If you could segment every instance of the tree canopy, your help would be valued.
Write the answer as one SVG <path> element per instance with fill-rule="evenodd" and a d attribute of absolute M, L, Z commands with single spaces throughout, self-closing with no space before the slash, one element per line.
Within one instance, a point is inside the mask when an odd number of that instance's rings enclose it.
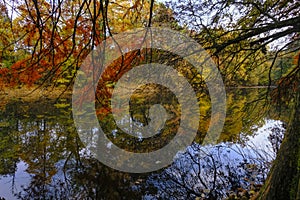
<path fill-rule="evenodd" d="M 299 198 L 300 157 L 299 138 L 299 114 L 300 32 L 300 2 L 295 0 L 205 0 L 201 1 L 193 0 L 176 0 L 165 3 L 159 3 L 152 0 L 45 0 L 0 0 L 0 90 L 5 86 L 33 85 L 38 87 L 51 85 L 56 86 L 72 86 L 73 80 L 82 62 L 93 49 L 108 37 L 112 37 L 116 34 L 133 28 L 159 26 L 171 28 L 188 35 L 193 38 L 208 51 L 219 68 L 226 86 L 244 86 L 259 85 L 276 86 L 272 93 L 273 100 L 280 103 L 285 102 L 291 103 L 295 112 L 291 117 L 290 127 L 282 149 L 279 153 L 281 162 L 276 162 L 262 197 L 266 199 L 281 198 L 285 193 L 289 193 L 289 199 Z M 147 56 L 158 60 L 162 58 L 173 62 L 174 56 L 165 52 L 145 50 L 131 52 L 115 62 L 113 70 L 106 72 L 109 78 L 114 77 L 114 81 L 132 67 L 140 63 L 147 62 Z M 181 59 L 173 63 L 177 63 L 187 76 L 193 77 L 193 72 Z M 111 96 L 110 87 L 101 87 L 108 84 L 105 79 L 98 88 L 101 95 Z M 283 190 L 277 190 L 281 184 L 286 184 L 289 179 L 293 181 Z M 281 164 L 288 158 L 292 160 L 286 169 Z M 285 169 L 291 172 L 283 178 Z M 106 113 L 105 109 L 99 109 L 99 113 Z M 289 152 L 293 154 L 292 158 L 286 156 Z M 118 73 L 119 69 L 123 69 L 122 73 Z"/>

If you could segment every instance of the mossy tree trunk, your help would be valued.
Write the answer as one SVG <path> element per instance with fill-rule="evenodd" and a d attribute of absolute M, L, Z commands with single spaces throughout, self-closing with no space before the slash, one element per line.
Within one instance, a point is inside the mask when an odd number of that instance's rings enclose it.
<path fill-rule="evenodd" d="M 281 146 L 276 159 L 271 170 L 267 179 L 259 195 L 258 199 L 275 200 L 300 200 L 300 101 L 300 86 L 298 86 L 295 101 L 294 108 L 288 128 L 286 132 L 284 140 Z"/>

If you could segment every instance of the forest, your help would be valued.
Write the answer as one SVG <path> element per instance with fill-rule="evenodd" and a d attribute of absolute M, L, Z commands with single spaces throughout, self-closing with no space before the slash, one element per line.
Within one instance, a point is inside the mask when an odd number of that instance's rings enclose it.
<path fill-rule="evenodd" d="M 214 199 L 264 199 L 277 200 L 300 199 L 300 2 L 295 0 L 181 0 L 158 1 L 150 0 L 0 0 L 0 199 Z M 162 154 L 163 159 L 174 161 L 168 165 L 155 170 L 139 173 L 117 170 L 130 161 L 132 154 L 108 155 L 117 162 L 113 168 L 100 160 L 90 152 L 94 148 L 104 154 L 98 145 L 106 143 L 109 153 L 113 149 L 110 145 L 138 154 L 149 155 L 172 143 L 177 137 L 176 133 L 184 135 L 194 130 L 195 136 L 184 151 L 177 151 L 176 155 Z M 148 67 L 150 76 L 137 79 L 152 79 L 157 74 L 169 86 L 147 82 L 133 89 L 127 106 L 122 105 L 134 85 L 130 78 L 138 77 L 137 73 L 128 78 L 130 71 L 138 70 L 140 66 Z M 99 132 L 92 126 L 82 138 L 83 127 L 76 125 L 78 121 L 92 122 L 94 115 L 109 144 L 98 138 Z M 194 67 L 196 62 L 205 67 L 210 60 L 217 69 L 222 84 L 212 90 L 208 80 L 217 81 L 216 76 L 210 77 L 210 69 Z M 179 74 L 175 76 L 152 70 L 151 63 L 161 66 L 169 66 Z M 268 143 L 268 148 L 261 149 L 251 143 L 261 133 Z M 154 124 L 158 133 L 147 137 L 142 137 L 144 128 Z M 189 84 L 195 96 L 196 104 L 186 93 L 188 88 L 180 85 L 180 79 Z M 123 82 L 123 94 L 114 102 L 116 88 Z M 132 162 L 131 165 L 152 166 L 148 163 Z M 193 109 L 200 110 L 199 118 L 195 119 Z M 84 140 L 97 144 L 91 148 Z M 175 145 L 186 144 L 184 139 Z M 179 96 L 171 88 L 178 88 Z M 153 105 L 161 105 L 163 112 Z M 223 125 L 216 137 L 219 124 Z M 118 118 L 126 111 L 130 113 Z M 170 117 L 163 123 L 164 116 Z M 215 92 L 221 98 L 214 98 Z M 208 131 L 212 136 L 207 138 Z"/>

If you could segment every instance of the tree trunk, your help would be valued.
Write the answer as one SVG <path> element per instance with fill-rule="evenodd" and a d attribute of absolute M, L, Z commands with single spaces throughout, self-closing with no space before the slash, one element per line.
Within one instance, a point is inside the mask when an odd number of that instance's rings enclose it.
<path fill-rule="evenodd" d="M 264 186 L 260 192 L 258 199 L 269 200 L 300 200 L 300 101 L 300 87 L 299 85 L 296 94 L 295 103 L 292 115 L 291 116 L 291 120 L 287 129 L 284 140 L 281 146 L 276 159 L 274 162 L 270 172 Z"/>

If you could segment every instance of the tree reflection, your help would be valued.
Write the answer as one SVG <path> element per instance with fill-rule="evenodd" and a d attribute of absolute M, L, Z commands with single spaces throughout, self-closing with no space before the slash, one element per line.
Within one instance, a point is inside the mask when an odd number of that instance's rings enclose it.
<path fill-rule="evenodd" d="M 272 126 L 270 130 L 269 143 L 269 150 L 264 149 L 260 150 L 252 145 L 249 136 L 258 128 L 252 125 L 262 126 L 265 121 L 256 116 L 263 111 L 263 102 L 251 107 L 248 103 L 260 98 L 254 90 L 242 96 L 240 91 L 235 94 L 229 92 L 228 105 L 228 111 L 231 115 L 226 120 L 225 128 L 219 140 L 228 142 L 204 147 L 200 146 L 202 132 L 209 123 L 209 117 L 203 114 L 198 137 L 192 145 L 186 151 L 178 155 L 176 161 L 168 168 L 149 174 L 131 174 L 119 172 L 103 165 L 98 161 L 92 158 L 91 154 L 83 146 L 73 124 L 72 114 L 68 100 L 62 100 L 53 106 L 53 102 L 28 103 L 20 102 L 12 102 L 6 105 L 6 109 L 0 113 L 0 178 L 4 176 L 10 176 L 14 179 L 18 163 L 22 161 L 27 165 L 26 173 L 30 175 L 30 180 L 28 184 L 23 184 L 22 190 L 11 192 L 21 199 L 166 199 L 214 199 L 242 195 L 248 197 L 252 195 L 251 191 L 256 191 L 264 181 L 270 165 L 282 140 L 283 128 L 279 126 Z M 206 98 L 201 98 L 202 113 L 209 113 L 210 107 Z M 140 151 L 147 152 L 152 147 L 141 142 L 139 147 Z M 117 135 L 113 142 L 122 144 L 122 138 Z M 116 126 L 105 120 L 107 127 Z M 164 138 L 154 137 L 158 143 Z M 134 117 L 138 118 L 140 113 L 135 113 Z M 228 143 L 233 142 L 243 142 L 243 144 Z M 160 137 L 168 137 L 168 135 L 161 134 Z M 158 144 L 154 142 L 154 147 Z"/>
<path fill-rule="evenodd" d="M 250 140 L 247 145 L 243 145 L 231 143 L 223 143 L 213 146 L 202 146 L 194 142 L 185 153 L 179 154 L 175 162 L 168 168 L 159 174 L 154 174 L 149 178 L 147 183 L 149 187 L 156 188 L 157 192 L 152 194 L 148 194 L 151 198 L 158 199 L 193 199 L 197 198 L 202 199 L 216 199 L 245 197 L 249 199 L 254 193 L 258 191 L 266 179 L 266 176 L 270 168 L 271 162 L 275 159 L 276 153 L 272 147 L 280 144 L 277 140 L 275 142 L 272 137 L 268 137 L 269 142 L 265 143 L 265 148 L 261 148 L 257 146 Z M 274 124 L 274 126 L 264 131 L 269 131 L 271 136 L 276 134 L 279 137 L 283 138 L 284 124 Z M 281 134 L 277 134 L 279 130 Z"/>

